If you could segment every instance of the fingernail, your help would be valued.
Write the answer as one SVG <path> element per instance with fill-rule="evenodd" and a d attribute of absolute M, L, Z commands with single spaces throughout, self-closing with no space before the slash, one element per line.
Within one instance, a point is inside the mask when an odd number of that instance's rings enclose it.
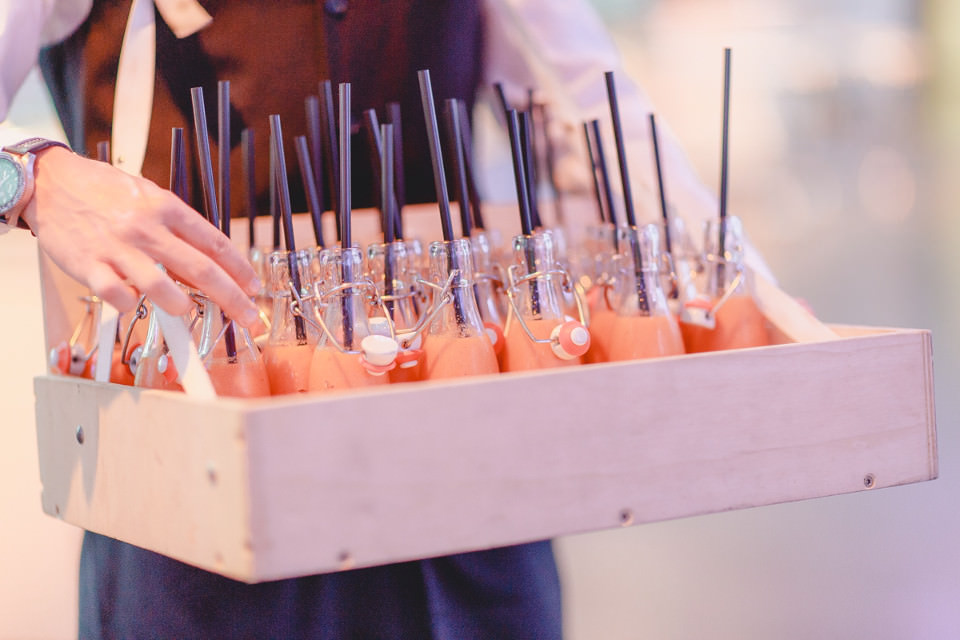
<path fill-rule="evenodd" d="M 246 293 L 252 296 L 257 294 L 262 288 L 262 284 L 259 278 L 255 277 L 248 283 L 246 289 Z"/>
<path fill-rule="evenodd" d="M 259 312 L 256 307 L 252 307 L 243 312 L 239 319 L 241 324 L 246 328 L 253 327 L 259 319 Z"/>

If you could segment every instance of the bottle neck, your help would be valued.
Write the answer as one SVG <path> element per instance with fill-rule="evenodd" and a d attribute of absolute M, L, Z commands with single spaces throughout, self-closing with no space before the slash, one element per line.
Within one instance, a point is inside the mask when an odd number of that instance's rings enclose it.
<path fill-rule="evenodd" d="M 206 299 L 203 303 L 203 318 L 198 350 L 201 358 L 207 366 L 214 362 L 223 361 L 237 363 L 257 361 L 259 352 L 247 330 L 238 326 L 230 319 L 226 318 L 217 304 Z"/>
<path fill-rule="evenodd" d="M 619 230 L 619 249 L 616 272 L 618 308 L 619 315 L 639 315 L 648 316 L 665 315 L 669 312 L 664 291 L 661 282 L 660 232 L 657 226 L 650 224 L 639 228 L 629 227 Z"/>
<path fill-rule="evenodd" d="M 733 294 L 744 294 L 750 292 L 745 273 L 743 229 L 740 219 L 734 216 L 729 216 L 722 220 L 712 220 L 707 225 L 704 246 L 706 277 L 706 293 L 715 298 L 723 295 L 732 284 L 737 283 Z"/>
<path fill-rule="evenodd" d="M 474 292 L 474 274 L 471 242 L 465 238 L 452 241 L 439 241 L 430 244 L 430 272 L 432 282 L 439 287 L 445 287 L 450 280 L 450 302 L 446 303 L 429 327 L 429 334 L 455 333 L 463 338 L 482 334 L 483 328 Z"/>
<path fill-rule="evenodd" d="M 294 314 L 294 302 L 300 315 L 312 319 L 316 312 L 316 279 L 319 269 L 318 257 L 314 249 L 305 249 L 292 254 L 286 251 L 274 251 L 268 257 L 268 278 L 270 295 L 273 301 L 273 309 L 270 332 L 268 343 L 273 345 L 286 344 L 315 344 L 320 336 L 311 323 Z M 293 295 L 295 289 L 298 297 Z"/>

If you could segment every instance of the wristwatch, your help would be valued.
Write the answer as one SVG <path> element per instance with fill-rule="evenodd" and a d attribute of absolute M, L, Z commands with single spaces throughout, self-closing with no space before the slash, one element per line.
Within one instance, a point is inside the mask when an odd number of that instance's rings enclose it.
<path fill-rule="evenodd" d="M 33 194 L 35 170 L 34 165 L 36 157 L 35 153 L 53 146 L 68 148 L 64 143 L 37 137 L 22 140 L 18 144 L 4 146 L 0 152 L 0 235 L 17 226 L 20 221 L 20 216 Z"/>

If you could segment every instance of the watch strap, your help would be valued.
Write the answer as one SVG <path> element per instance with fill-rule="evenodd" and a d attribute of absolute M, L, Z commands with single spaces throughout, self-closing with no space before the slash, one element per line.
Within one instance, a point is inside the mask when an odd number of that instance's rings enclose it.
<path fill-rule="evenodd" d="M 70 149 L 67 145 L 62 142 L 39 137 L 32 137 L 11 145 L 7 145 L 3 147 L 3 151 L 20 155 L 24 155 L 27 153 L 34 153 L 47 148 L 57 146 Z"/>
<path fill-rule="evenodd" d="M 32 137 L 11 145 L 4 146 L 2 150 L 19 158 L 24 169 L 24 177 L 25 181 L 24 192 L 19 201 L 10 209 L 0 213 L 0 235 L 15 226 L 24 229 L 30 229 L 19 215 L 33 194 L 33 188 L 34 154 L 47 148 L 58 146 L 69 149 L 67 145 L 61 142 L 39 137 Z"/>

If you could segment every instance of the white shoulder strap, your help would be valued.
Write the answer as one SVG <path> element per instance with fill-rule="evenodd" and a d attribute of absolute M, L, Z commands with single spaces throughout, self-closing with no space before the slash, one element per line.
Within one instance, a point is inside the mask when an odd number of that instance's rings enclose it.
<path fill-rule="evenodd" d="M 146 150 L 152 111 L 155 70 L 156 38 L 154 4 L 167 24 L 178 38 L 189 36 L 209 24 L 212 18 L 196 0 L 133 0 L 121 50 L 115 91 L 111 148 L 111 164 L 135 176 L 141 173 Z"/>
<path fill-rule="evenodd" d="M 211 399 L 217 396 L 209 376 L 199 356 L 188 329 L 180 317 L 172 316 L 155 306 L 152 312 L 156 314 L 171 356 L 178 371 L 178 380 L 186 393 L 192 397 L 203 399 Z"/>

